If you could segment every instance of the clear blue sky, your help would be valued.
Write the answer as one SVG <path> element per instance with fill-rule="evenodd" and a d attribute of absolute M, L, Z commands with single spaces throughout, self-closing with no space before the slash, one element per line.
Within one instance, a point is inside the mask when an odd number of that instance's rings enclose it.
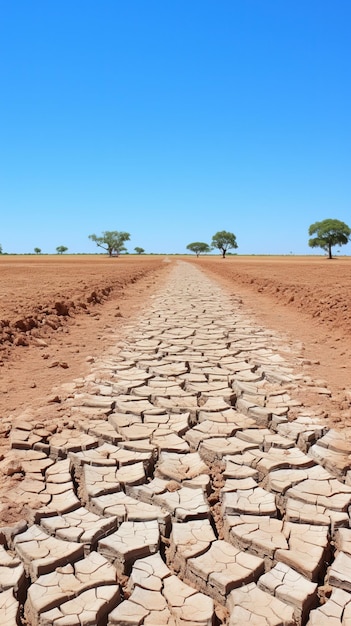
<path fill-rule="evenodd" d="M 87 235 L 108 230 L 130 231 L 129 251 L 138 245 L 150 252 L 184 252 L 189 241 L 209 241 L 218 229 L 236 233 L 240 254 L 317 253 L 307 246 L 309 224 L 331 217 L 351 224 L 351 0 L 13 0 L 2 2 L 0 13 L 0 242 L 5 252 L 32 252 L 35 246 L 52 253 L 58 245 L 66 245 L 71 253 L 98 251 Z M 351 254 L 350 243 L 341 252 Z"/>

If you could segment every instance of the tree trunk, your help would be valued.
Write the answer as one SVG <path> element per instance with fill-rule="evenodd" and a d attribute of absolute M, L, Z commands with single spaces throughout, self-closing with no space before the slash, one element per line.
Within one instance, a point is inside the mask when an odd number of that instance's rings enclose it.
<path fill-rule="evenodd" d="M 224 249 L 222 249 L 222 258 L 224 259 L 226 254 L 226 250 Z"/>
<path fill-rule="evenodd" d="M 328 258 L 331 259 L 332 259 L 331 244 L 328 244 Z"/>

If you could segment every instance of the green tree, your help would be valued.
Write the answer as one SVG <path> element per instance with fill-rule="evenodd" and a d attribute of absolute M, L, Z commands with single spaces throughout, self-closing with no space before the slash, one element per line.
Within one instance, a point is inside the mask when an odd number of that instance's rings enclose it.
<path fill-rule="evenodd" d="M 198 258 L 200 254 L 201 253 L 209 253 L 211 249 L 209 245 L 207 243 L 201 242 L 194 242 L 187 245 L 186 248 L 187 249 L 195 253 Z"/>
<path fill-rule="evenodd" d="M 134 249 L 136 253 L 140 255 L 141 254 L 145 253 L 145 250 L 143 248 L 139 247 L 135 247 Z"/>
<path fill-rule="evenodd" d="M 309 231 L 310 238 L 308 243 L 311 248 L 318 247 L 328 252 L 328 258 L 332 260 L 332 247 L 336 245 L 346 245 L 350 239 L 351 231 L 350 227 L 343 222 L 336 219 L 327 219 L 320 222 L 316 222 L 309 227 Z M 315 235 L 314 238 L 310 236 Z"/>
<path fill-rule="evenodd" d="M 225 258 L 226 252 L 230 249 L 234 249 L 238 248 L 236 240 L 236 236 L 232 233 L 225 231 L 218 231 L 212 238 L 212 248 L 218 248 L 222 253 L 222 257 Z"/>
<path fill-rule="evenodd" d="M 4 253 L 3 252 L 2 246 L 0 243 L 0 254 Z"/>
<path fill-rule="evenodd" d="M 40 248 L 37 247 L 35 248 L 34 249 L 35 254 L 41 254 L 41 252 L 42 252 Z"/>
<path fill-rule="evenodd" d="M 112 231 L 104 231 L 100 237 L 96 236 L 95 234 L 89 235 L 89 239 L 93 241 L 100 247 L 106 250 L 111 258 L 114 253 L 118 256 L 122 252 L 126 251 L 124 244 L 124 242 L 130 240 L 130 234 L 126 232 Z"/>
<path fill-rule="evenodd" d="M 68 250 L 68 248 L 64 246 L 60 246 L 56 247 L 56 250 L 58 254 L 62 254 Z"/>

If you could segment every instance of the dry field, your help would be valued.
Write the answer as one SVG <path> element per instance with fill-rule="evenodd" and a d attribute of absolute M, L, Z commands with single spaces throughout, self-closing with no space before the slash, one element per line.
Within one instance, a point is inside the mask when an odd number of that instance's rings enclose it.
<path fill-rule="evenodd" d="M 110 259 L 104 256 L 10 256 L 0 255 L 0 414 L 3 418 L 17 414 L 33 403 L 42 403 L 54 385 L 58 385 L 82 374 L 86 368 L 86 357 L 103 351 L 104 341 L 103 332 L 108 325 L 122 329 L 126 318 L 139 310 L 145 298 L 167 267 L 163 257 L 124 257 Z"/>
<path fill-rule="evenodd" d="M 144 578 L 160 580 L 155 612 L 167 602 L 169 614 L 178 614 L 183 594 L 186 623 L 226 625 L 242 623 L 241 607 L 257 617 L 272 611 L 272 624 L 278 614 L 286 624 L 306 624 L 309 612 L 316 606 L 314 625 L 325 610 L 329 616 L 331 584 L 344 590 L 338 613 L 349 604 L 350 566 L 349 545 L 351 406 L 350 374 L 351 340 L 349 321 L 349 259 L 329 262 L 321 258 L 120 257 L 0 257 L 1 290 L 0 445 L 0 521 L 3 556 L 6 606 L 0 606 L 0 623 L 7 623 L 10 610 L 17 624 L 59 623 L 55 615 L 69 615 L 69 624 L 86 623 L 85 583 L 89 576 L 89 624 L 129 624 L 130 611 L 140 611 L 139 586 L 132 590 L 130 573 L 144 571 L 138 558 L 152 558 L 154 577 L 148 559 Z M 285 583 L 281 601 L 263 591 L 275 587 L 280 576 Z M 155 592 L 146 584 L 145 612 L 154 606 Z M 20 572 L 12 579 L 15 553 Z M 62 596 L 61 581 L 67 582 L 67 598 Z M 160 623 L 154 616 L 144 622 Z M 252 532 L 252 518 L 259 533 Z"/>
<path fill-rule="evenodd" d="M 14 415 L 33 403 L 42 403 L 53 387 L 85 373 L 86 359 L 104 349 L 104 330 L 109 326 L 118 327 L 122 333 L 126 320 L 143 309 L 151 292 L 167 275 L 167 269 L 181 257 L 168 257 L 166 264 L 164 256 L 122 257 L 113 260 L 103 256 L 13 256 L 1 255 L 0 261 L 0 411 L 2 416 Z M 351 349 L 351 259 L 344 257 L 330 261 L 322 257 L 251 257 L 229 256 L 224 260 L 219 256 L 199 257 L 182 257 L 216 278 L 231 291 L 241 295 L 244 304 L 259 323 L 289 335 L 292 340 L 303 342 L 311 375 L 326 381 L 341 408 L 345 411 L 344 390 L 351 388 L 350 373 Z"/>
<path fill-rule="evenodd" d="M 283 333 L 291 340 L 302 343 L 306 360 L 306 367 L 313 378 L 325 382 L 332 392 L 334 402 L 330 405 L 326 399 L 321 399 L 325 409 L 333 417 L 332 424 L 336 429 L 351 425 L 351 402 L 344 397 L 350 397 L 351 383 L 351 258 L 347 257 L 336 258 L 331 261 L 324 257 L 314 256 L 297 257 L 289 256 L 274 257 L 264 256 L 241 257 L 232 255 L 226 258 L 212 257 L 186 258 L 210 275 L 217 278 L 230 290 L 241 297 L 246 308 L 256 319 L 258 323 Z"/>

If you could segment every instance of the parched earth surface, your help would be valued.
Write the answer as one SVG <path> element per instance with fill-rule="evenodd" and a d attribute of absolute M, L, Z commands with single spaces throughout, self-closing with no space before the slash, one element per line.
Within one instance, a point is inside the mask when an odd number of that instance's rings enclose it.
<path fill-rule="evenodd" d="M 330 342 L 340 330 L 310 323 L 309 338 L 320 342 L 312 348 L 306 343 L 303 328 L 310 318 L 289 312 L 277 302 L 269 319 L 269 301 L 230 276 L 232 258 L 226 266 L 210 265 L 211 259 L 189 262 L 144 259 L 135 278 L 131 261 L 123 267 L 130 278 L 99 302 L 89 303 L 88 316 L 78 311 L 77 298 L 56 329 L 37 334 L 32 329 L 22 330 L 25 343 L 9 341 L 3 359 L 1 494 L 0 563 L 0 624 L 46 626 L 111 625 L 274 625 L 345 626 L 351 622 L 351 531 L 349 527 L 351 498 L 351 461 L 348 423 L 351 399 L 346 374 L 324 380 L 318 377 L 321 366 L 328 373 L 326 361 L 313 358 L 325 334 Z M 345 327 L 342 340 L 347 353 L 349 338 Z M 14 389 L 5 387 L 12 375 Z"/>

